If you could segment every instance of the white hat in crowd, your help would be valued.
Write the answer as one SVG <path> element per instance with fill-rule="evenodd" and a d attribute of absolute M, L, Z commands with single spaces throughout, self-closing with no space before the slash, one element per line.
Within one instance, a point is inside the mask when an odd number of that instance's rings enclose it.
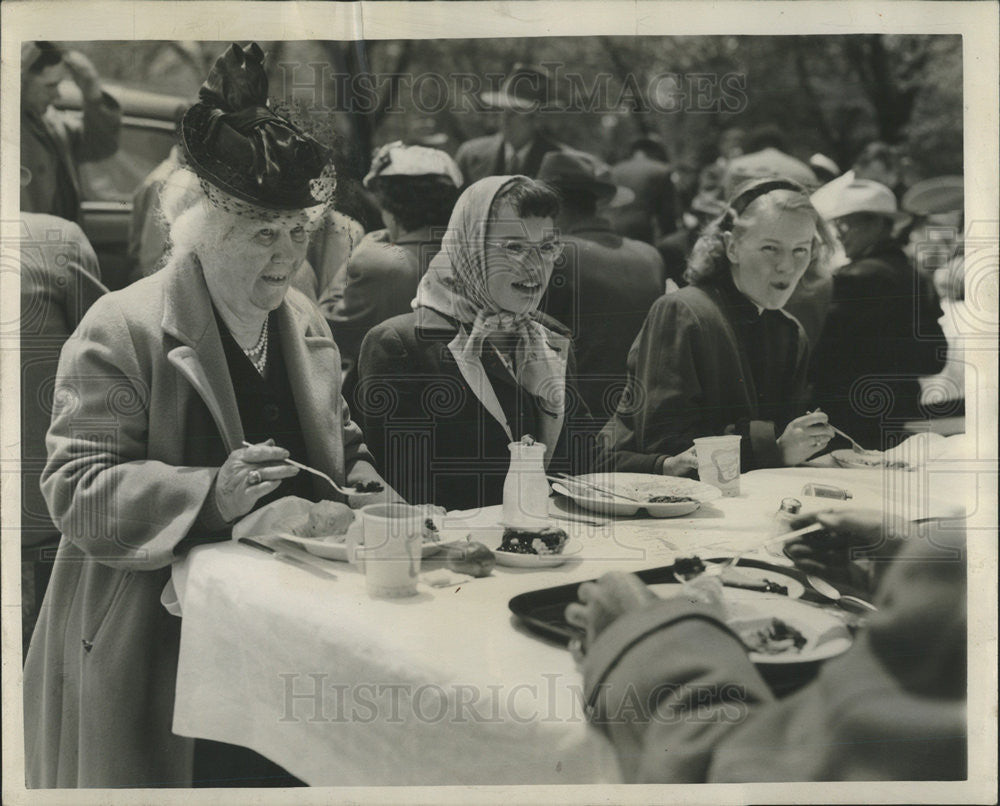
<path fill-rule="evenodd" d="M 872 180 L 854 178 L 846 182 L 842 181 L 845 177 L 839 177 L 816 190 L 811 197 L 812 204 L 825 219 L 832 220 L 856 213 L 866 213 L 891 219 L 894 222 L 908 221 L 911 217 L 899 210 L 895 194 L 886 186 Z"/>
<path fill-rule="evenodd" d="M 369 187 L 372 181 L 378 177 L 399 176 L 439 176 L 447 179 L 456 187 L 462 187 L 463 179 L 461 171 L 451 156 L 442 150 L 416 145 L 408 145 L 399 140 L 382 146 L 376 151 L 373 157 L 370 170 L 363 180 L 364 187 Z"/>

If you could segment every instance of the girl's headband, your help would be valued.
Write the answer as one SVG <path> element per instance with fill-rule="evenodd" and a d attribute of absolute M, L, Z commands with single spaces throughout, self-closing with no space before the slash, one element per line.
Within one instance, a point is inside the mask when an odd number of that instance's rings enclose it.
<path fill-rule="evenodd" d="M 782 179 L 773 179 L 775 180 L 764 181 L 748 188 L 733 199 L 730 204 L 731 211 L 737 216 L 741 215 L 751 203 L 762 196 L 778 190 L 788 190 L 804 194 L 807 192 L 801 185 L 790 180 Z"/>

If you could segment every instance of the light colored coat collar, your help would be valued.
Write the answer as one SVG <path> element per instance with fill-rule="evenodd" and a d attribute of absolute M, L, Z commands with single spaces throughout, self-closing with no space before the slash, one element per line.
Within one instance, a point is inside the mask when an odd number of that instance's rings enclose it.
<path fill-rule="evenodd" d="M 308 436 L 306 443 L 309 460 L 313 466 L 325 471 L 340 483 L 345 483 L 339 414 L 335 409 L 340 400 L 339 385 L 330 375 L 339 375 L 339 354 L 329 334 L 311 320 L 308 300 L 291 288 L 274 314 L 288 377 L 302 430 Z M 203 272 L 196 260 L 188 260 L 162 271 L 170 273 L 164 278 L 162 330 L 182 343 L 171 351 L 171 364 L 179 352 L 187 352 L 189 371 L 182 371 L 211 412 L 229 452 L 241 446 L 244 436 L 233 386 Z M 337 386 L 336 394 L 330 395 L 331 384 Z"/>

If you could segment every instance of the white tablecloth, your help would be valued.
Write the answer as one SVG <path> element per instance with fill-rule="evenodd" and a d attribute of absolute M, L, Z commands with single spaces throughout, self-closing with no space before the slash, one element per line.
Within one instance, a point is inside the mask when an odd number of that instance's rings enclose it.
<path fill-rule="evenodd" d="M 507 601 L 521 592 L 592 578 L 610 569 L 631 570 L 670 563 L 675 556 L 705 551 L 735 551 L 760 543 L 775 525 L 772 517 L 783 497 L 798 496 L 807 510 L 846 505 L 877 507 L 911 519 L 956 514 L 967 486 L 956 465 L 935 472 L 906 473 L 814 467 L 750 472 L 742 476 L 742 496 L 718 500 L 689 518 L 617 520 L 598 527 L 560 521 L 573 538 L 573 558 L 561 567 L 545 570 L 497 568 L 491 576 L 454 588 L 422 588 L 418 596 L 394 601 L 369 599 L 362 575 L 346 563 L 324 563 L 338 578 L 331 580 L 234 543 L 198 547 L 175 565 L 172 584 L 183 619 L 174 720 L 175 733 L 245 745 L 275 761 L 311 785 L 375 785 L 522 784 L 616 782 L 619 772 L 606 739 L 586 723 L 579 694 L 581 679 L 568 652 L 529 634 L 508 612 Z M 802 497 L 802 485 L 810 481 L 845 487 L 854 493 L 850 502 Z M 490 508 L 457 525 L 457 538 L 472 524 L 496 522 L 500 508 Z"/>

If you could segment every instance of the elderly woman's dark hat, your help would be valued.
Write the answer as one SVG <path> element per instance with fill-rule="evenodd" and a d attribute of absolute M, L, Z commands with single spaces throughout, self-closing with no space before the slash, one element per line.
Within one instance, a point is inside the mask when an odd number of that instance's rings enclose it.
<path fill-rule="evenodd" d="M 213 202 L 224 208 L 243 213 L 246 209 L 279 212 L 306 209 L 329 203 L 336 186 L 331 152 L 287 118 L 275 113 L 268 100 L 268 82 L 264 68 L 265 54 L 255 42 L 244 48 L 234 43 L 217 59 L 199 92 L 199 101 L 186 112 L 180 124 L 180 136 L 186 163 L 198 176 Z"/>

